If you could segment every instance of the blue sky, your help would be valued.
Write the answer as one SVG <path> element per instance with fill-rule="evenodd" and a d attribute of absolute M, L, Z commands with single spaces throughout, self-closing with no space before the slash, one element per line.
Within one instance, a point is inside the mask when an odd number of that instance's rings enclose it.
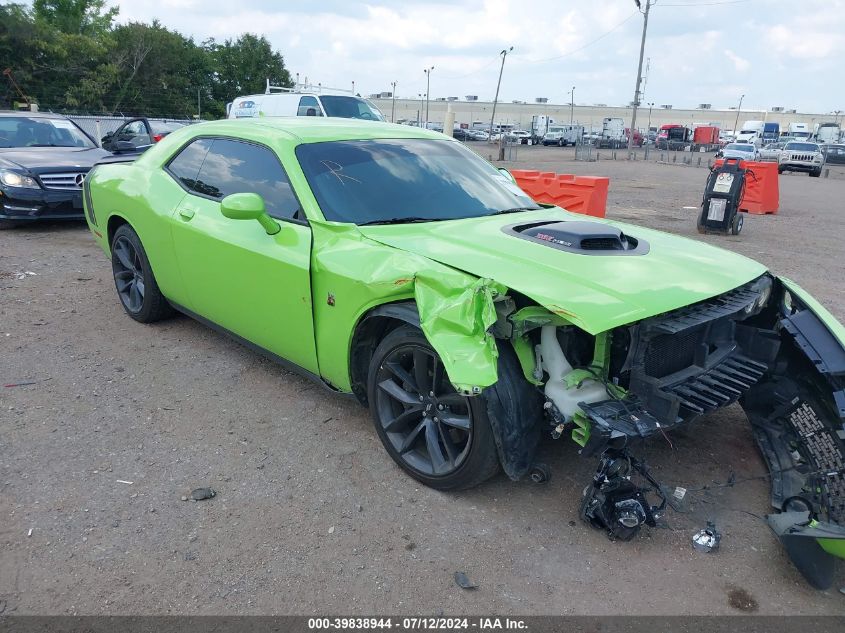
<path fill-rule="evenodd" d="M 477 94 L 482 99 L 493 99 L 498 71 L 500 49 L 513 46 L 505 67 L 500 100 L 546 98 L 556 103 L 569 102 L 569 91 L 574 84 L 576 104 L 626 105 L 632 98 L 643 18 L 631 0 L 453 0 L 449 2 L 406 0 L 339 1 L 199 0 L 123 0 L 119 21 L 160 19 L 163 24 L 201 40 L 211 36 L 221 40 L 245 32 L 264 34 L 283 55 L 290 70 L 323 85 L 348 88 L 353 80 L 362 95 L 387 90 L 397 80 L 397 95 L 414 97 L 425 90 L 424 67 L 432 66 L 431 98 Z M 644 101 L 681 107 L 711 102 L 715 108 L 733 106 L 744 93 L 743 108 L 783 107 L 823 113 L 845 109 L 845 0 L 658 0 L 651 13 L 646 53 L 650 63 Z"/>

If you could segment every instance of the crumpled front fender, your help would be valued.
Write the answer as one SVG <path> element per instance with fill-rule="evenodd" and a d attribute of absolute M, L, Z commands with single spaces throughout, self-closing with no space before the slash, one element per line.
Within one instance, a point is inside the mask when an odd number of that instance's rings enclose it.
<path fill-rule="evenodd" d="M 495 339 L 487 330 L 498 320 L 493 300 L 507 291 L 505 287 L 488 279 L 479 279 L 469 282 L 467 274 L 447 269 L 446 273 L 442 270 L 431 272 L 425 271 L 417 273 L 414 282 L 414 293 L 420 316 L 421 328 L 429 341 L 441 357 L 451 382 L 459 391 L 469 394 L 479 394 L 483 388 L 494 384 L 498 379 L 497 365 L 498 351 Z"/>

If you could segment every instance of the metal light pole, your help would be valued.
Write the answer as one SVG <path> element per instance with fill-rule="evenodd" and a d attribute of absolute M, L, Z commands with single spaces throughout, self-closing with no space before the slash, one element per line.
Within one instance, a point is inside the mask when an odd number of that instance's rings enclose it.
<path fill-rule="evenodd" d="M 427 87 L 425 95 L 426 95 L 425 110 L 425 128 L 428 129 L 429 117 L 429 105 L 430 83 L 430 77 L 431 71 L 435 68 L 432 66 L 423 70 L 426 75 Z"/>
<path fill-rule="evenodd" d="M 355 82 L 354 79 L 351 83 L 352 87 L 352 92 L 354 96 L 355 93 Z"/>
<path fill-rule="evenodd" d="M 392 99 L 391 120 L 393 124 L 395 113 L 395 91 L 397 83 L 396 81 L 391 82 L 392 90 L 391 95 Z"/>
<path fill-rule="evenodd" d="M 418 93 L 418 97 L 420 98 L 420 108 L 418 112 L 418 116 L 417 127 L 421 127 L 422 125 L 423 100 L 424 99 L 426 95 L 422 93 Z"/>
<path fill-rule="evenodd" d="M 737 126 L 738 128 L 738 121 L 740 113 L 742 102 L 744 98 L 745 95 L 743 94 L 740 99 L 739 102 L 737 109 L 737 113 L 735 123 L 734 129 L 734 133 L 733 135 L 735 140 L 738 133 Z"/>
<path fill-rule="evenodd" d="M 488 140 L 492 141 L 495 114 L 497 103 L 500 87 L 504 64 L 508 53 L 514 49 L 512 45 L 509 49 L 503 49 L 500 53 L 502 56 L 502 61 L 499 74 L 496 91 L 493 104 L 493 108 L 491 116 L 491 120 L 490 131 Z"/>
<path fill-rule="evenodd" d="M 636 119 L 640 96 L 640 89 L 642 78 L 642 70 L 649 14 L 651 7 L 657 0 L 645 0 L 644 20 L 638 66 L 637 78 L 636 82 L 633 105 L 631 125 L 628 137 L 628 151 L 632 152 L 634 144 L 634 134 L 636 127 Z M 637 7 L 641 9 L 641 4 L 640 0 L 634 0 Z"/>
<path fill-rule="evenodd" d="M 571 104 L 570 102 L 571 109 L 570 120 L 570 124 L 572 127 L 574 120 L 574 94 L 575 86 L 573 86 L 571 92 Z"/>
<path fill-rule="evenodd" d="M 647 138 L 649 134 L 650 134 L 652 110 L 654 103 L 655 102 L 649 102 L 648 104 L 649 106 L 648 125 L 647 134 Z"/>

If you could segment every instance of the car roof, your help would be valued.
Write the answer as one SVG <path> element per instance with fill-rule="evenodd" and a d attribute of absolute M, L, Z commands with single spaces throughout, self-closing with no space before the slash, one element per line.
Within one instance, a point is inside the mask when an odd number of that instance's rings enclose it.
<path fill-rule="evenodd" d="M 59 114 L 47 112 L 35 112 L 20 110 L 0 110 L 0 117 L 23 116 L 33 118 L 61 119 L 65 119 L 67 118 Z"/>
<path fill-rule="evenodd" d="M 292 137 L 303 143 L 311 143 L 340 140 L 364 140 L 384 138 L 400 138 L 443 139 L 444 134 L 411 126 L 364 120 L 326 117 L 292 117 L 266 117 L 235 119 L 225 119 L 188 126 L 197 135 L 210 135 L 217 134 L 237 136 L 241 131 L 259 131 L 263 134 L 276 132 L 279 137 L 290 139 Z"/>

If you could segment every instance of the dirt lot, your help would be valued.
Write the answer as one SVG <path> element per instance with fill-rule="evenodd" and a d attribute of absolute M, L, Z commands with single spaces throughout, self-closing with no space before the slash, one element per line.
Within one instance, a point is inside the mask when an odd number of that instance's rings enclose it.
<path fill-rule="evenodd" d="M 629 543 L 613 543 L 577 520 L 577 502 L 595 464 L 579 457 L 570 441 L 548 442 L 541 451 L 555 473 L 545 487 L 499 477 L 476 490 L 448 495 L 421 487 L 397 469 L 381 447 L 365 409 L 285 371 L 230 340 L 184 317 L 153 326 L 138 325 L 123 314 L 113 288 L 109 264 L 82 225 L 49 225 L 0 233 L 0 383 L 36 381 L 32 386 L 0 387 L 0 603 L 7 613 L 282 614 L 340 613 L 699 614 L 740 613 L 730 602 L 739 589 L 749 593 L 759 614 L 844 614 L 845 597 L 836 590 L 814 592 L 795 571 L 761 518 L 768 510 L 766 472 L 739 407 L 709 417 L 666 439 L 653 440 L 644 449 L 658 479 L 693 489 L 724 482 L 734 473 L 739 485 L 693 492 L 688 514 L 669 513 L 666 524 Z M 759 260 L 803 285 L 840 317 L 845 319 L 845 182 L 841 168 L 825 180 L 796 175 L 781 177 L 781 212 L 776 216 L 750 216 L 741 236 L 703 238 Z M 706 169 L 617 161 L 573 163 L 571 149 L 522 148 L 517 167 L 611 176 L 608 216 L 696 238 L 695 211 L 706 175 Z M 722 550 L 710 556 L 694 552 L 689 537 L 712 518 L 724 533 Z M 198 486 L 214 486 L 218 497 L 200 503 L 180 499 Z M 464 571 L 480 588 L 469 592 L 454 585 L 453 572 Z M 836 588 L 845 585 L 845 565 L 840 565 Z"/>

